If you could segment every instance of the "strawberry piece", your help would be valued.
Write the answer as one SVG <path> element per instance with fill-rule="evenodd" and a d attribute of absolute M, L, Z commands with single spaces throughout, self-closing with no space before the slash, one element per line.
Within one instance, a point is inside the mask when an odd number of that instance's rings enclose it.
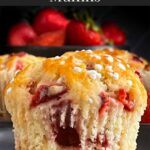
<path fill-rule="evenodd" d="M 124 105 L 124 109 L 128 111 L 133 111 L 134 109 L 134 102 L 130 100 L 129 99 L 129 95 L 124 89 L 120 89 L 118 93 L 118 100 Z"/>
<path fill-rule="evenodd" d="M 121 29 L 117 24 L 110 22 L 106 22 L 108 23 L 104 23 L 102 26 L 102 30 L 104 34 L 108 39 L 108 40 L 112 41 L 115 45 L 121 45 L 125 44 L 126 38 L 125 32 L 121 30 Z"/>
<path fill-rule="evenodd" d="M 135 61 L 142 63 L 143 63 L 143 60 L 139 57 L 135 55 L 134 55 L 132 59 Z"/>
<path fill-rule="evenodd" d="M 9 32 L 8 37 L 8 44 L 11 46 L 24 46 L 29 44 L 27 43 L 30 43 L 36 36 L 36 34 L 30 25 L 26 23 L 22 22 L 20 23 L 19 23 L 12 27 Z"/>
<path fill-rule="evenodd" d="M 37 15 L 34 20 L 33 25 L 33 27 L 37 34 L 42 34 L 48 32 L 60 30 L 65 30 L 69 22 L 67 18 L 65 17 L 63 13 L 54 9 L 48 8 L 41 10 Z"/>
<path fill-rule="evenodd" d="M 142 118 L 142 121 L 140 122 L 145 123 L 150 123 L 150 92 L 148 92 L 147 106 L 147 107 L 144 114 Z"/>
<path fill-rule="evenodd" d="M 61 31 L 58 31 L 46 33 L 41 35 L 36 38 L 35 38 L 31 44 L 31 45 L 42 46 L 60 46 L 64 45 L 65 41 L 65 33 L 62 29 Z"/>
<path fill-rule="evenodd" d="M 23 68 L 24 67 L 22 62 L 21 61 L 17 61 L 16 66 L 16 70 L 22 70 Z"/>
<path fill-rule="evenodd" d="M 142 79 L 142 77 L 139 71 L 135 71 L 135 74 L 137 74 L 141 82 L 143 82 Z"/>
<path fill-rule="evenodd" d="M 87 27 L 86 25 L 87 24 L 81 21 L 73 20 L 72 20 L 69 24 L 67 28 L 67 43 L 71 45 L 82 45 L 86 46 L 95 45 L 102 45 L 106 42 L 104 42 L 104 38 L 103 35 L 102 35 L 97 31 L 96 31 L 92 28 Z"/>
<path fill-rule="evenodd" d="M 107 148 L 109 144 L 108 145 L 108 140 L 106 134 L 98 134 L 98 138 L 97 136 L 99 142 L 100 141 L 101 142 L 100 145 L 101 148 Z"/>
<path fill-rule="evenodd" d="M 32 99 L 30 106 L 33 107 L 34 107 L 42 103 L 45 103 L 51 100 L 58 99 L 59 101 L 60 96 L 66 93 L 67 92 L 67 88 L 65 86 L 64 89 L 56 94 L 52 95 L 50 95 L 49 91 L 49 87 L 51 86 L 45 85 L 41 85 L 37 90 L 33 96 Z M 57 86 L 63 86 L 58 84 L 57 84 Z"/>
<path fill-rule="evenodd" d="M 99 110 L 100 117 L 101 116 L 105 113 L 103 112 L 107 112 L 109 108 L 110 103 L 110 99 L 103 91 L 100 95 L 102 102 L 102 104 Z"/>
<path fill-rule="evenodd" d="M 63 128 L 64 127 L 59 127 L 57 135 L 55 140 L 56 140 L 57 143 L 62 146 L 69 147 L 79 147 L 80 145 L 80 138 L 78 133 L 76 129 L 74 128 L 69 127 Z"/>

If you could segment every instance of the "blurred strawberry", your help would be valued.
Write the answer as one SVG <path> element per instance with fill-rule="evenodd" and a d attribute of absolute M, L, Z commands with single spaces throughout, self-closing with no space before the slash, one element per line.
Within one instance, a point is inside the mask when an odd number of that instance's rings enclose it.
<path fill-rule="evenodd" d="M 71 45 L 82 45 L 86 46 L 95 45 L 103 45 L 104 43 L 104 39 L 102 34 L 100 34 L 99 29 L 100 28 L 98 28 L 93 24 L 88 23 L 90 24 L 86 23 L 82 21 L 74 20 L 72 20 L 69 24 L 67 28 L 67 43 Z"/>
<path fill-rule="evenodd" d="M 102 26 L 102 30 L 104 34 L 106 37 L 107 38 L 116 45 L 121 45 L 125 44 L 126 38 L 125 32 L 123 31 L 122 30 L 117 24 L 110 22 L 106 22 L 108 23 L 104 23 Z"/>
<path fill-rule="evenodd" d="M 148 96 L 147 107 L 144 114 L 142 118 L 142 121 L 140 122 L 145 123 L 150 123 L 150 92 L 148 92 Z"/>
<path fill-rule="evenodd" d="M 66 31 L 62 30 L 61 31 L 49 32 L 43 34 L 38 36 L 38 37 L 35 38 L 31 44 L 31 45 L 40 46 L 60 46 L 64 45 L 65 41 L 65 32 Z"/>
<path fill-rule="evenodd" d="M 30 25 L 26 23 L 22 22 L 20 23 L 19 23 L 13 26 L 10 30 L 8 34 L 8 44 L 11 46 L 24 46 L 31 42 L 36 36 L 36 34 Z"/>
<path fill-rule="evenodd" d="M 33 27 L 37 33 L 38 34 L 42 34 L 48 32 L 59 30 L 63 30 L 63 29 L 65 30 L 69 22 L 67 18 L 65 17 L 63 13 L 54 9 L 50 8 L 46 8 L 46 9 L 41 10 L 37 15 L 34 20 L 33 25 Z"/>

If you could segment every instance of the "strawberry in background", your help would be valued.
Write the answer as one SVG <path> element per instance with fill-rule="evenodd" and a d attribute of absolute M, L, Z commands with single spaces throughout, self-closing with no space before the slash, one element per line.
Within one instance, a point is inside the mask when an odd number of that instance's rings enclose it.
<path fill-rule="evenodd" d="M 19 23 L 13 26 L 10 30 L 8 34 L 8 44 L 11 46 L 24 46 L 31 42 L 34 38 L 35 40 L 36 34 L 33 29 L 32 26 L 31 27 L 28 23 L 22 22 L 20 23 Z"/>
<path fill-rule="evenodd" d="M 39 34 L 39 35 L 44 33 L 54 31 L 61 30 L 65 30 L 69 22 L 69 20 L 65 17 L 63 13 L 57 10 L 50 8 L 46 8 L 42 10 L 38 12 L 38 13 L 35 17 L 35 18 L 33 22 L 33 27 L 37 34 Z"/>
<path fill-rule="evenodd" d="M 42 34 L 38 36 L 32 41 L 31 45 L 40 46 L 60 46 L 64 45 L 65 41 L 65 34 L 64 30 L 58 30 L 60 31 L 49 32 Z"/>
<path fill-rule="evenodd" d="M 94 21 L 93 19 L 87 11 L 83 11 L 85 12 L 74 13 L 74 19 L 72 19 L 68 25 L 66 33 L 67 39 L 66 38 L 67 44 L 72 45 L 93 46 L 91 45 L 103 45 L 105 44 L 105 40 L 103 35 L 100 31 L 100 29 Z"/>
<path fill-rule="evenodd" d="M 70 45 L 81 45 L 85 46 L 96 45 L 103 45 L 104 43 L 103 35 L 102 35 L 97 31 L 89 27 L 87 27 L 85 23 L 81 21 L 73 20 L 69 23 L 67 30 L 67 43 Z"/>
<path fill-rule="evenodd" d="M 126 40 L 126 35 L 124 31 L 116 24 L 113 22 L 107 22 L 103 24 L 102 25 L 101 27 L 104 34 L 109 41 L 116 45 L 124 45 Z"/>

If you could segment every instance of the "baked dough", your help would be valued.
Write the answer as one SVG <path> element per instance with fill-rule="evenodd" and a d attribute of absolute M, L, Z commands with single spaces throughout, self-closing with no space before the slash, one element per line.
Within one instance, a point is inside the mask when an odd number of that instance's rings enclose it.
<path fill-rule="evenodd" d="M 51 58 L 30 65 L 17 74 L 13 82 L 9 83 L 5 89 L 4 96 L 7 109 L 12 116 L 15 138 L 15 146 L 16 150 L 107 150 L 136 150 L 136 140 L 139 127 L 139 123 L 146 107 L 147 99 L 147 95 L 143 85 L 137 75 L 132 71 L 131 67 L 121 60 L 108 54 L 97 54 L 91 51 L 71 52 L 71 55 L 67 54 L 60 57 Z"/>
<path fill-rule="evenodd" d="M 9 117 L 7 112 L 5 106 L 3 98 L 3 94 L 6 84 L 13 81 L 16 74 L 23 69 L 28 65 L 35 62 L 43 60 L 45 58 L 40 57 L 36 57 L 32 55 L 30 55 L 24 52 L 20 52 L 18 53 L 13 53 L 8 55 L 4 55 L 0 57 L 0 118 L 7 119 Z"/>

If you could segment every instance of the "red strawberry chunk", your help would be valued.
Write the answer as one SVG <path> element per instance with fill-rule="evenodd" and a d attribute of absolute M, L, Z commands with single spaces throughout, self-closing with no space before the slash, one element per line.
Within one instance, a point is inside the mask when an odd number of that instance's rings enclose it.
<path fill-rule="evenodd" d="M 102 102 L 102 104 L 99 110 L 99 112 L 100 116 L 104 114 L 104 112 L 107 112 L 109 108 L 110 102 L 110 98 L 107 96 L 106 95 L 103 91 L 100 95 Z"/>
<path fill-rule="evenodd" d="M 130 100 L 129 99 L 129 93 L 127 93 L 124 89 L 120 89 L 118 93 L 118 100 L 124 105 L 124 109 L 128 111 L 133 111 L 134 109 L 134 102 Z"/>
<path fill-rule="evenodd" d="M 17 61 L 16 66 L 16 70 L 22 70 L 23 68 L 24 67 L 22 62 L 21 61 Z"/>
<path fill-rule="evenodd" d="M 31 103 L 31 107 L 34 107 L 42 103 L 45 103 L 51 100 L 57 99 L 56 100 L 60 99 L 60 96 L 66 93 L 67 92 L 67 88 L 65 86 L 64 89 L 56 94 L 52 95 L 49 94 L 49 88 L 52 86 L 46 85 L 41 85 L 37 90 L 33 96 L 32 99 Z M 59 85 L 57 86 L 61 86 L 63 85 Z"/>
<path fill-rule="evenodd" d="M 141 82 L 143 83 L 143 80 L 141 75 L 140 72 L 136 71 L 135 70 L 135 74 L 137 74 Z"/>
<path fill-rule="evenodd" d="M 143 63 L 143 60 L 139 57 L 135 55 L 134 57 L 133 55 L 133 60 L 138 62 Z"/>
<path fill-rule="evenodd" d="M 78 133 L 76 129 L 74 128 L 69 127 L 65 128 L 61 127 L 58 129 L 58 132 L 55 140 L 56 140 L 57 143 L 62 146 L 69 147 L 79 147 L 80 145 L 80 138 Z"/>
<path fill-rule="evenodd" d="M 100 143 L 97 150 L 102 150 L 100 149 L 105 148 L 106 149 L 109 145 L 109 143 L 106 135 L 104 132 L 103 134 L 99 133 L 96 140 L 97 143 Z"/>

